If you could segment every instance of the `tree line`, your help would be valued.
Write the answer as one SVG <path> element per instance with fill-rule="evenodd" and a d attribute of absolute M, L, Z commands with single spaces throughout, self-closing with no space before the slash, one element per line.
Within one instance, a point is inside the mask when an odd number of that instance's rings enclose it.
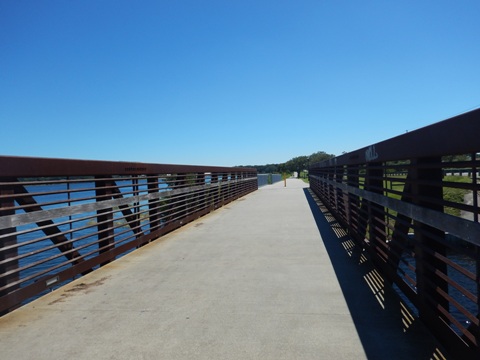
<path fill-rule="evenodd" d="M 298 156 L 293 158 L 289 160 L 284 163 L 277 164 L 255 165 L 248 165 L 242 167 L 248 167 L 255 168 L 258 173 L 281 173 L 279 174 L 296 172 L 299 174 L 303 171 L 308 169 L 312 164 L 326 160 L 335 157 L 335 155 L 327 153 L 323 151 L 319 151 L 307 156 Z"/>

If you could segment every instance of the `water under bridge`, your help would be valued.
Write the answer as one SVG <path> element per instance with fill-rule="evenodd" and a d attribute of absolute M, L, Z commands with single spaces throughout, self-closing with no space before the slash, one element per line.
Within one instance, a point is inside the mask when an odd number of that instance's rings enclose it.
<path fill-rule="evenodd" d="M 309 183 L 292 178 L 259 188 L 255 169 L 11 157 L 0 157 L 0 316 L 0 346 L 2 359 L 132 359 L 431 359 L 478 359 L 479 317 L 480 240 L 478 190 L 480 111 L 474 111 L 309 167 Z M 465 195 L 466 202 L 450 197 L 451 192 Z"/>

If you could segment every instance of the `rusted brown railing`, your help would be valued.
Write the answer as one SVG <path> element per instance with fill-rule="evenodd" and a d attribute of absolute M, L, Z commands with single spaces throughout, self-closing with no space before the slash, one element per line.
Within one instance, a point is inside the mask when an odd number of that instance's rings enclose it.
<path fill-rule="evenodd" d="M 480 175 L 480 109 L 450 119 L 338 157 L 315 165 L 310 168 L 310 187 L 356 242 L 370 257 L 413 308 L 419 317 L 450 352 L 463 359 L 480 359 L 479 309 L 480 265 L 479 185 Z"/>
<path fill-rule="evenodd" d="M 0 157 L 0 314 L 10 311 L 25 302 L 67 282 L 76 277 L 89 272 L 225 204 L 258 189 L 256 169 L 241 168 L 167 165 L 134 163 L 11 157 Z"/>

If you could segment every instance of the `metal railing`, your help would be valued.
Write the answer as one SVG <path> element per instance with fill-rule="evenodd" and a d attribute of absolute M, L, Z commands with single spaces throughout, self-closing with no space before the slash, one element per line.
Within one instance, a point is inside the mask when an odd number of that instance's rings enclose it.
<path fill-rule="evenodd" d="M 240 168 L 170 165 L 15 157 L 0 157 L 0 314 L 8 312 L 29 300 L 95 269 L 223 205 L 258 189 L 256 169 Z"/>
<path fill-rule="evenodd" d="M 310 187 L 333 214 L 359 246 L 371 259 L 445 347 L 459 358 L 480 359 L 479 309 L 480 265 L 479 183 L 480 159 L 480 110 L 476 110 L 315 165 L 310 168 Z M 453 173 L 457 176 L 446 176 Z"/>

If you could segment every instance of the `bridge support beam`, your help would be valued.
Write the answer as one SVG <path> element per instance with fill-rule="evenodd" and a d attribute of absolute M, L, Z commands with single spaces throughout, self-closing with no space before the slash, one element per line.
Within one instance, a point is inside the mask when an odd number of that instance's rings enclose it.
<path fill-rule="evenodd" d="M 441 296 L 441 292 L 448 294 L 448 283 L 435 273 L 440 272 L 447 275 L 447 264 L 440 260 L 439 256 L 447 257 L 446 247 L 441 243 L 445 236 L 444 232 L 440 230 L 414 220 L 416 273 L 419 315 L 425 322 L 435 323 L 439 318 L 448 323 L 447 319 L 443 314 L 449 312 L 449 304 L 445 297 Z M 442 183 L 443 173 L 439 165 L 434 167 L 431 165 L 441 163 L 441 157 L 415 159 L 413 169 L 412 184 L 413 202 L 417 205 L 443 213 L 443 196 Z"/>
<path fill-rule="evenodd" d="M 0 229 L 0 249 L 3 249 L 0 252 L 0 298 L 18 288 L 18 285 L 12 287 L 9 285 L 17 281 L 19 277 L 18 272 L 15 272 L 10 275 L 5 275 L 10 271 L 17 269 L 19 264 L 18 259 L 17 261 L 18 251 L 16 247 L 4 250 L 4 248 L 17 244 L 17 238 L 15 234 L 17 228 L 8 228 L 6 229 Z M 0 188 L 0 216 L 15 215 L 15 210 L 12 209 L 15 204 L 13 196 L 14 194 L 14 186 L 7 186 Z M 0 316 L 9 311 L 14 309 L 8 309 L 5 311 L 0 311 Z"/>

